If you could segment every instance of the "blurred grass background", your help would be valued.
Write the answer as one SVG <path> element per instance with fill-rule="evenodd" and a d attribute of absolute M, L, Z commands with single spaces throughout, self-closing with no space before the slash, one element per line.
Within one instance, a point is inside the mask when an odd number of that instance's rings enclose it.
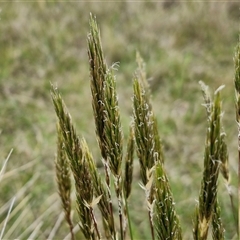
<path fill-rule="evenodd" d="M 0 159 L 1 165 L 12 147 L 14 149 L 9 161 L 5 174 L 1 181 L 0 207 L 6 203 L 22 189 L 24 193 L 17 198 L 15 205 L 23 203 L 23 205 L 10 220 L 6 230 L 10 229 L 16 219 L 21 217 L 21 213 L 25 209 L 26 213 L 17 227 L 10 236 L 14 238 L 18 237 L 33 223 L 40 228 L 36 235 L 36 239 L 48 238 L 61 212 L 55 181 L 54 164 L 54 155 L 56 151 L 56 132 L 55 127 L 56 119 L 50 96 L 50 82 L 58 86 L 71 114 L 79 134 L 85 137 L 97 162 L 101 167 L 100 156 L 95 136 L 93 116 L 91 105 L 87 43 L 89 13 L 96 15 L 100 27 L 103 47 L 108 65 L 120 61 L 120 66 L 116 74 L 122 123 L 126 141 L 129 124 L 132 118 L 132 77 L 137 65 L 135 59 L 138 50 L 146 63 L 146 70 L 152 92 L 152 101 L 164 147 L 166 166 L 184 233 L 184 239 L 192 239 L 192 221 L 199 190 L 202 174 L 206 121 L 205 109 L 201 105 L 203 101 L 198 81 L 202 80 L 214 90 L 221 84 L 226 84 L 223 94 L 225 115 L 223 120 L 230 152 L 230 166 L 234 194 L 236 199 L 237 173 L 237 130 L 235 119 L 233 77 L 234 73 L 233 58 L 235 46 L 238 40 L 240 12 L 238 2 L 190 2 L 167 1 L 151 2 L 145 1 L 133 2 L 129 1 L 115 2 L 80 2 L 37 1 L 28 3 L 18 2 L 0 3 L 0 113 Z M 130 210 L 133 220 L 133 228 L 136 239 L 146 239 L 150 236 L 144 200 L 144 193 L 139 186 L 138 162 L 136 158 L 134 190 L 130 200 Z M 236 232 L 228 195 L 222 179 L 220 177 L 219 198 L 222 209 L 222 217 L 226 230 L 226 239 L 233 239 Z M 56 233 L 55 238 L 60 240 L 67 235 L 67 228 L 64 224 Z M 30 228 L 22 237 L 31 235 Z M 0 216 L 1 223 L 5 215 Z"/>

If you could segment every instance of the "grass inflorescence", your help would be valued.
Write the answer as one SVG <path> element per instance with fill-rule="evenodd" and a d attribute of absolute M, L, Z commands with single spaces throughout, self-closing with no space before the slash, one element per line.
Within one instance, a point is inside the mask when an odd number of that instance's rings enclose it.
<path fill-rule="evenodd" d="M 212 101 L 210 96 L 204 83 L 200 82 L 201 84 L 204 97 L 205 101 L 205 105 L 207 113 L 208 121 L 207 133 L 205 145 L 203 178 L 202 178 L 198 209 L 196 211 L 196 217 L 194 231 L 194 239 L 207 239 L 209 227 L 211 223 L 213 214 L 214 216 L 214 222 L 213 235 L 216 236 L 216 231 L 220 233 L 220 228 L 218 231 L 216 228 L 217 226 L 222 227 L 221 221 L 219 215 L 219 206 L 217 200 L 217 189 L 218 177 L 220 169 L 222 164 L 221 160 L 226 158 L 221 154 L 225 154 L 226 150 L 221 150 L 226 147 L 223 136 L 225 134 L 222 129 L 222 105 L 220 95 L 220 91 L 222 87 L 216 90 L 214 96 L 214 100 Z M 216 221 L 221 222 L 216 225 Z M 221 239 L 224 239 L 223 235 Z"/>
<path fill-rule="evenodd" d="M 71 203 L 71 192 L 72 188 L 71 183 L 71 175 L 69 163 L 67 158 L 62 137 L 61 130 L 59 125 L 57 125 L 58 141 L 57 154 L 55 162 L 56 174 L 57 183 L 58 185 L 59 195 L 61 199 L 63 208 L 65 213 L 65 218 L 70 228 L 72 239 L 74 239 L 73 229 L 73 225 L 71 217 L 71 208 L 72 210 Z"/>
<path fill-rule="evenodd" d="M 103 53 L 99 29 L 95 18 L 90 14 L 90 31 L 88 35 L 88 53 L 90 69 L 90 84 L 92 96 L 92 106 L 95 123 L 95 131 L 101 155 L 104 173 L 97 168 L 94 158 L 85 139 L 78 136 L 69 113 L 58 90 L 52 86 L 51 90 L 53 102 L 58 119 L 57 129 L 58 135 L 58 147 L 56 161 L 56 173 L 59 193 L 67 222 L 73 240 L 74 238 L 73 228 L 74 224 L 71 213 L 71 173 L 75 183 L 76 203 L 80 228 L 85 238 L 93 240 L 98 239 L 134 239 L 134 234 L 132 230 L 132 222 L 129 207 L 132 190 L 135 150 L 140 165 L 139 169 L 141 181 L 140 185 L 145 194 L 146 207 L 150 229 L 151 239 L 166 239 L 179 240 L 183 239 L 183 234 L 168 176 L 165 164 L 170 159 L 165 159 L 157 121 L 151 102 L 151 92 L 146 77 L 145 66 L 141 57 L 137 53 L 137 61 L 138 67 L 133 79 L 133 121 L 130 126 L 129 135 L 126 145 L 126 152 L 124 156 L 124 140 L 116 87 L 116 79 L 114 72 L 116 65 L 108 67 Z M 218 199 L 218 179 L 220 171 L 229 186 L 230 178 L 228 159 L 228 151 L 222 124 L 222 102 L 220 93 L 223 87 L 216 89 L 213 101 L 207 87 L 202 81 L 201 84 L 207 116 L 207 125 L 204 155 L 203 160 L 204 167 L 198 201 L 194 218 L 193 231 L 194 240 L 206 240 L 211 226 L 213 240 L 225 239 L 225 231 L 221 216 L 220 199 Z M 235 83 L 236 89 L 237 107 L 240 95 L 237 72 Z M 239 60 L 236 60 L 236 72 L 239 71 Z"/>

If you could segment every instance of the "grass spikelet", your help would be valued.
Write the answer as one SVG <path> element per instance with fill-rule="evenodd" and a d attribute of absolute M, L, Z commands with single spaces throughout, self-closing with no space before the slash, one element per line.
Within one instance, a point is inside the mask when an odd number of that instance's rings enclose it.
<path fill-rule="evenodd" d="M 212 104 L 212 100 L 210 95 L 208 86 L 207 85 L 206 86 L 204 82 L 200 81 L 199 82 L 199 83 L 201 87 L 202 92 L 204 100 L 205 103 L 201 105 L 203 105 L 205 107 L 208 118 L 211 114 Z"/>
<path fill-rule="evenodd" d="M 120 116 L 116 91 L 116 85 L 115 78 L 113 74 L 113 69 L 108 69 L 104 59 L 103 54 L 100 37 L 100 32 L 97 26 L 96 20 L 90 15 L 90 33 L 88 37 L 88 51 L 90 67 L 92 99 L 92 103 L 95 121 L 97 137 L 101 152 L 104 161 L 106 180 L 109 190 L 110 188 L 110 181 L 109 170 L 113 174 L 115 181 L 115 190 L 118 200 L 118 207 L 121 235 L 121 239 L 123 239 L 123 230 L 122 207 L 122 179 L 121 175 L 122 153 L 123 148 L 122 143 L 123 136 L 120 121 Z M 109 199 L 111 199 L 111 192 L 108 190 Z"/>
<path fill-rule="evenodd" d="M 217 210 L 216 206 L 217 196 L 217 183 L 219 172 L 221 166 L 222 148 L 222 131 L 221 123 L 222 109 L 222 105 L 220 95 L 220 91 L 222 88 L 222 86 L 215 91 L 214 98 L 214 102 L 212 102 L 208 92 L 206 91 L 207 87 L 202 83 L 200 83 L 202 87 L 203 94 L 205 101 L 205 106 L 207 111 L 208 123 L 207 133 L 205 145 L 203 180 L 202 178 L 201 188 L 199 196 L 199 205 L 196 211 L 196 216 L 194 230 L 194 238 L 197 240 L 202 240 L 207 239 L 208 234 L 208 230 L 212 220 L 212 216 L 215 210 Z M 221 217 L 218 217 L 219 222 Z"/>
<path fill-rule="evenodd" d="M 121 169 L 123 150 L 122 142 L 123 136 L 120 121 L 120 116 L 117 97 L 116 92 L 116 83 L 113 74 L 111 70 L 109 70 L 106 75 L 106 80 L 104 83 L 104 108 L 105 106 L 104 115 L 104 143 L 107 155 L 107 163 L 109 164 L 109 168 L 115 179 L 115 190 L 118 200 L 118 207 L 120 226 L 121 235 L 121 239 L 123 240 L 123 230 L 122 207 L 122 184 Z"/>
<path fill-rule="evenodd" d="M 100 36 L 100 31 L 97 25 L 95 18 L 90 14 L 90 22 L 89 20 L 90 28 L 90 32 L 88 36 L 88 52 L 90 68 L 91 85 L 92 99 L 92 105 L 93 109 L 96 128 L 96 133 L 98 141 L 102 156 L 106 160 L 107 155 L 106 154 L 106 150 L 103 143 L 105 142 L 104 139 L 104 97 L 103 93 L 104 83 L 106 79 L 107 67 L 104 58 L 103 54 L 101 41 Z"/>
<path fill-rule="evenodd" d="M 214 206 L 212 220 L 212 236 L 213 240 L 223 240 L 225 239 L 224 235 L 225 229 L 224 230 L 221 218 L 221 210 L 217 199 L 216 202 Z"/>
<path fill-rule="evenodd" d="M 105 235 L 106 239 L 114 239 L 116 234 L 115 232 L 113 216 L 111 203 L 108 195 L 108 191 L 102 181 L 97 170 L 95 163 L 87 145 L 86 141 L 83 139 L 82 141 L 83 153 L 88 163 L 89 169 L 91 176 L 94 190 L 94 194 L 96 198 L 101 197 L 99 201 L 98 206 L 102 214 L 103 220 L 103 224 L 105 232 Z"/>
<path fill-rule="evenodd" d="M 228 185 L 230 184 L 230 180 L 229 165 L 229 158 L 227 146 L 225 140 L 226 133 L 221 133 L 220 139 L 221 139 L 220 157 L 221 161 L 221 169 L 220 167 L 221 173 L 222 175 Z"/>
<path fill-rule="evenodd" d="M 168 180 L 161 164 L 159 160 L 157 160 L 155 170 L 155 221 L 154 221 L 158 239 L 164 240 L 167 239 L 171 239 L 178 240 L 182 239 L 181 226 L 180 228 L 179 220 L 176 213 L 174 206 L 175 205 L 169 185 Z"/>
<path fill-rule="evenodd" d="M 150 105 L 149 100 L 144 89 L 137 79 L 134 79 L 133 85 L 134 97 L 133 95 L 134 121 L 134 126 L 135 136 L 137 155 L 139 159 L 140 165 L 140 172 L 142 181 L 145 187 L 148 181 L 147 175 L 147 171 L 151 169 L 154 165 L 153 152 L 154 143 L 153 132 L 153 114 L 150 109 Z"/>
<path fill-rule="evenodd" d="M 143 186 L 142 186 L 145 191 L 147 203 L 148 203 L 148 212 L 151 231 L 152 239 L 154 239 L 153 217 L 153 210 L 152 206 L 153 200 L 152 169 L 154 166 L 154 160 L 153 156 L 154 148 L 154 140 L 153 129 L 154 119 L 153 114 L 151 110 L 149 100 L 144 89 L 137 79 L 134 79 L 133 84 L 133 89 L 134 93 L 133 100 L 134 129 L 135 133 L 136 149 L 140 165 L 140 173 Z"/>
<path fill-rule="evenodd" d="M 73 225 L 71 217 L 71 182 L 69 165 L 64 148 L 64 146 L 61 132 L 60 127 L 58 124 L 57 127 L 58 140 L 57 147 L 57 155 L 55 160 L 56 176 L 58 188 L 59 195 L 61 199 L 62 203 L 62 206 L 64 210 L 65 216 L 66 221 L 69 226 L 70 231 L 71 235 L 71 239 L 74 240 L 73 227 Z"/>
<path fill-rule="evenodd" d="M 84 160 L 81 147 L 79 138 L 76 134 L 75 130 L 72 123 L 70 115 L 67 111 L 63 101 L 60 95 L 56 89 L 52 86 L 51 92 L 52 94 L 52 98 L 56 113 L 58 117 L 61 135 L 62 135 L 65 149 L 70 162 L 70 166 L 74 177 L 75 183 L 77 202 L 77 207 L 78 213 L 80 220 L 80 227 L 86 239 L 95 239 L 95 233 L 93 229 L 93 222 L 91 216 L 91 211 L 87 204 L 91 203 L 93 199 L 93 189 L 92 182 L 87 164 Z M 85 187 L 88 186 L 88 188 Z"/>
<path fill-rule="evenodd" d="M 230 183 L 230 179 L 228 163 L 229 162 L 228 155 L 228 151 L 225 139 L 226 134 L 223 132 L 221 132 L 220 139 L 221 144 L 220 145 L 220 152 L 221 166 L 220 168 L 222 175 L 228 184 Z M 202 105 L 205 107 L 208 118 L 209 116 L 210 118 L 212 106 L 212 100 L 209 91 L 207 84 L 206 86 L 201 80 L 199 83 L 201 86 L 203 96 L 205 103 Z"/>
<path fill-rule="evenodd" d="M 170 190 L 169 183 L 163 168 L 163 156 L 161 143 L 157 127 L 157 122 L 154 116 L 150 102 L 149 97 L 150 96 L 136 78 L 133 83 L 134 93 L 133 103 L 134 111 L 134 119 L 135 137 L 137 153 L 139 159 L 141 176 L 145 191 L 148 204 L 149 218 L 152 236 L 154 240 L 154 231 L 153 227 L 155 223 L 158 239 L 168 239 L 168 237 L 172 237 L 172 239 L 181 239 L 181 229 L 179 225 L 179 221 L 174 209 L 174 204 L 172 194 Z M 155 217 L 153 220 L 153 215 L 154 203 L 156 207 L 154 213 Z M 154 175 L 153 173 L 155 168 L 156 174 Z M 164 229 L 165 226 L 168 229 Z"/>
<path fill-rule="evenodd" d="M 229 159 L 227 146 L 225 140 L 226 135 L 225 132 L 221 132 L 220 139 L 221 144 L 220 145 L 220 162 L 221 160 L 220 170 L 222 175 L 225 180 L 227 189 L 230 199 L 233 215 L 234 220 L 235 218 L 235 223 L 237 226 L 237 220 L 235 216 L 235 210 L 233 197 L 231 188 L 231 184 L 230 181 L 231 181 L 229 169 Z M 212 102 L 208 87 L 201 81 L 199 82 L 201 86 L 205 104 L 202 105 L 205 106 L 207 114 L 207 116 L 210 116 L 211 114 Z M 217 213 L 220 213 L 220 207 L 215 205 L 214 211 L 215 210 L 218 210 Z M 221 218 L 219 218 L 218 222 L 222 221 L 221 220 Z M 214 216 L 216 216 L 216 215 L 215 211 L 214 212 Z"/>
<path fill-rule="evenodd" d="M 141 56 L 139 52 L 136 53 L 136 58 L 137 66 L 136 75 L 139 81 L 140 81 L 148 95 L 150 98 L 150 89 L 149 84 L 146 77 L 146 71 L 145 67 L 146 69 L 145 63 Z"/>
<path fill-rule="evenodd" d="M 117 97 L 116 92 L 116 83 L 112 71 L 108 71 L 106 75 L 106 80 L 104 83 L 104 136 L 105 136 L 104 140 L 105 148 L 107 153 L 110 169 L 116 178 L 117 177 L 121 176 L 121 172 L 122 154 L 123 156 L 122 150 L 123 146 L 122 145 L 123 134 L 122 133 L 120 120 L 120 116 Z"/>

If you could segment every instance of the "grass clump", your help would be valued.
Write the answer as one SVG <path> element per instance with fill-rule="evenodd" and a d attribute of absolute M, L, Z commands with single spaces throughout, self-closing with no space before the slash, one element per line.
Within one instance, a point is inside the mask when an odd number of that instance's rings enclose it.
<path fill-rule="evenodd" d="M 158 130 L 158 126 L 151 102 L 151 96 L 142 59 L 137 55 L 138 68 L 133 80 L 133 121 L 130 128 L 125 158 L 123 152 L 123 134 L 116 90 L 116 80 L 114 74 L 115 65 L 109 68 L 106 64 L 102 48 L 99 29 L 95 18 L 90 15 L 90 32 L 88 36 L 88 51 L 90 70 L 90 82 L 92 97 L 92 105 L 97 139 L 101 154 L 102 162 L 104 169 L 104 177 L 99 171 L 85 139 L 78 136 L 69 113 L 58 90 L 52 86 L 51 90 L 53 102 L 58 119 L 58 152 L 56 162 L 56 170 L 59 193 L 65 213 L 65 218 L 69 226 L 72 239 L 74 239 L 70 192 L 71 188 L 71 173 L 73 176 L 75 185 L 76 201 L 80 229 L 86 239 L 134 239 L 131 218 L 129 210 L 129 204 L 133 179 L 134 153 L 135 149 L 139 160 L 140 170 L 141 186 L 145 193 L 146 206 L 150 228 L 151 239 L 169 239 L 178 240 L 183 239 L 182 228 L 175 208 L 175 204 L 165 166 L 162 143 Z M 227 182 L 230 183 L 228 164 L 228 152 L 222 125 L 222 106 L 220 93 L 222 86 L 214 92 L 214 100 L 212 101 L 205 85 L 201 83 L 207 115 L 208 122 L 205 145 L 204 160 L 204 167 L 198 204 L 196 209 L 193 233 L 194 239 L 199 240 L 207 239 L 210 225 L 212 226 L 212 239 L 224 239 L 224 232 L 219 201 L 217 197 L 218 183 L 218 176 L 220 171 Z"/>

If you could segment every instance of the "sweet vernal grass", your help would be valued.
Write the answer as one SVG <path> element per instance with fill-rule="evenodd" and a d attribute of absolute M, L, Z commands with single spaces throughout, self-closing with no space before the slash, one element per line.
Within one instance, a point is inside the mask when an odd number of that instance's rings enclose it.
<path fill-rule="evenodd" d="M 109 169 L 114 178 L 114 184 L 115 190 L 118 200 L 118 207 L 120 230 L 120 236 L 122 240 L 124 238 L 122 207 L 123 198 L 122 193 L 122 174 L 121 170 L 122 166 L 123 146 L 122 142 L 123 136 L 120 120 L 120 116 L 116 91 L 116 81 L 113 72 L 113 68 L 108 68 L 104 59 L 100 38 L 100 33 L 95 19 L 90 15 L 90 32 L 88 38 L 88 52 L 90 65 L 91 83 L 91 87 L 93 100 L 92 103 L 96 127 L 96 132 L 98 137 L 98 141 L 101 151 L 106 170 L 106 181 L 110 189 L 110 181 L 111 176 L 109 176 L 108 171 Z M 109 191 L 109 197 L 111 200 L 111 194 Z"/>
<path fill-rule="evenodd" d="M 105 185 L 102 181 L 98 172 L 97 171 L 96 165 L 90 152 L 85 140 L 82 140 L 82 144 L 84 155 L 88 163 L 89 168 L 92 180 L 96 198 L 100 200 L 96 201 L 98 202 L 94 201 L 96 205 L 98 205 L 102 215 L 102 219 L 104 230 L 106 240 L 107 239 L 113 239 L 116 234 L 114 226 L 114 222 L 112 218 L 112 211 L 110 203 L 108 196 L 108 192 L 106 189 Z"/>
<path fill-rule="evenodd" d="M 104 133 L 103 131 L 104 136 L 102 145 L 104 145 L 107 156 L 106 163 L 112 174 L 113 174 L 115 191 L 118 199 L 118 208 L 120 228 L 121 239 L 123 240 L 124 236 L 123 224 L 122 203 L 122 171 L 121 173 L 123 150 L 123 146 L 122 142 L 123 138 L 122 130 L 121 129 L 120 116 L 117 97 L 116 92 L 116 87 L 115 78 L 113 74 L 112 70 L 108 70 L 106 74 L 106 80 L 104 83 L 104 87 L 103 91 L 104 95 L 104 113 L 103 111 L 104 117 Z"/>
<path fill-rule="evenodd" d="M 62 204 L 64 210 L 66 222 L 68 223 L 70 230 L 71 235 L 71 239 L 74 240 L 73 227 L 73 223 L 71 217 L 71 181 L 69 165 L 68 159 L 67 159 L 61 132 L 60 126 L 58 124 L 57 126 L 57 132 L 58 136 L 57 147 L 57 154 L 55 162 L 56 173 L 56 177 L 58 186 L 58 190 L 60 198 L 61 198 Z"/>
<path fill-rule="evenodd" d="M 107 155 L 105 146 L 104 123 L 104 99 L 103 90 L 106 79 L 107 68 L 103 54 L 100 36 L 100 32 L 98 28 L 97 24 L 94 18 L 90 14 L 90 32 L 87 39 L 88 41 L 88 51 L 90 70 L 90 83 L 92 95 L 92 104 L 95 122 L 96 129 L 96 133 L 98 141 L 102 156 L 107 161 Z"/>
<path fill-rule="evenodd" d="M 140 163 L 141 168 L 140 169 L 142 178 L 143 186 L 145 190 L 148 204 L 149 216 L 152 237 L 154 240 L 154 227 L 155 227 L 158 239 L 182 239 L 179 221 L 174 208 L 174 203 L 168 180 L 163 165 L 163 155 L 161 143 L 157 127 L 157 121 L 153 113 L 150 101 L 150 93 L 147 81 L 143 62 L 139 54 L 137 54 L 138 70 L 137 68 L 136 78 L 133 83 L 134 91 L 133 105 L 134 111 L 134 117 L 135 137 L 137 153 Z"/>
<path fill-rule="evenodd" d="M 225 181 L 225 183 L 230 199 L 233 216 L 236 226 L 238 225 L 238 221 L 235 213 L 236 211 L 236 207 L 234 206 L 234 202 L 232 190 L 230 174 L 229 169 L 229 156 L 226 142 L 225 141 L 226 134 L 222 131 L 220 137 L 220 143 L 221 141 L 220 150 L 220 163 L 221 161 L 220 167 L 220 171 Z M 212 105 L 212 101 L 208 88 L 204 83 L 200 81 L 200 84 L 202 88 L 202 91 L 205 103 L 203 105 L 205 106 L 208 118 L 211 114 Z M 213 227 L 213 231 L 215 231 L 215 235 L 214 233 L 213 236 L 217 236 L 217 231 L 214 230 L 216 226 L 223 226 L 220 223 L 221 219 L 217 220 L 215 217 L 219 215 L 221 211 L 219 206 L 215 206 L 214 210 L 213 221 L 218 222 L 219 225 L 215 225 L 215 227 Z M 216 214 L 215 210 L 218 210 Z M 238 229 L 238 227 L 235 228 Z"/>
<path fill-rule="evenodd" d="M 130 199 L 133 179 L 133 163 L 135 149 L 140 166 L 141 187 L 144 189 L 146 198 L 146 208 L 148 212 L 148 218 L 150 225 L 151 239 L 158 239 L 162 240 L 169 239 L 175 240 L 182 239 L 182 231 L 175 208 L 175 204 L 166 171 L 165 172 L 162 144 L 158 130 L 157 120 L 154 114 L 150 100 L 151 96 L 149 85 L 146 78 L 145 65 L 141 57 L 137 53 L 137 61 L 138 67 L 133 79 L 133 122 L 130 128 L 125 155 L 123 158 L 123 137 L 116 88 L 116 81 L 113 67 L 108 67 L 105 61 L 100 38 L 100 32 L 95 18 L 90 15 L 90 32 L 88 36 L 88 51 L 90 70 L 90 84 L 92 96 L 92 106 L 96 129 L 96 134 L 105 172 L 104 178 L 100 175 L 86 141 L 77 135 L 70 116 L 58 91 L 53 86 L 51 90 L 53 102 L 58 119 L 58 148 L 56 162 L 56 171 L 59 193 L 67 222 L 73 239 L 73 224 L 71 218 L 71 201 L 70 194 L 71 188 L 70 169 L 74 178 L 77 203 L 77 210 L 80 222 L 79 226 L 86 239 L 110 239 L 115 240 L 134 239 L 128 203 Z M 221 218 L 221 211 L 217 194 L 218 175 L 220 171 L 229 187 L 230 185 L 230 176 L 228 164 L 228 152 L 224 133 L 221 125 L 222 109 L 220 94 L 221 87 L 215 92 L 213 102 L 206 86 L 201 82 L 207 115 L 208 123 L 205 146 L 203 179 L 202 179 L 198 205 L 196 209 L 193 234 L 196 240 L 207 240 L 209 226 L 212 230 L 212 236 L 214 240 L 224 239 L 224 230 Z M 240 72 L 239 68 L 240 56 L 238 45 L 235 61 L 236 73 L 235 77 L 237 116 L 237 121 L 240 126 Z M 119 224 L 115 222 L 115 210 L 117 205 Z M 115 202 L 111 191 L 112 181 L 116 196 Z M 233 199 L 229 191 L 231 202 L 233 207 Z M 99 210 L 95 214 L 96 206 Z M 98 221 L 101 216 L 101 225 Z"/>
<path fill-rule="evenodd" d="M 137 79 L 134 79 L 133 86 L 134 95 L 133 100 L 133 107 L 135 139 L 136 145 L 136 150 L 140 165 L 140 172 L 142 183 L 142 187 L 145 191 L 148 208 L 148 212 L 152 238 L 154 240 L 153 206 L 153 202 L 154 198 L 153 193 L 153 177 L 152 172 L 154 165 L 154 160 L 153 156 L 154 148 L 154 143 L 153 126 L 154 120 L 153 114 L 150 109 L 150 105 L 149 100 L 145 91 L 142 86 Z"/>
<path fill-rule="evenodd" d="M 58 117 L 59 123 L 60 133 L 62 136 L 60 140 L 62 139 L 69 161 L 70 166 L 74 177 L 75 183 L 77 202 L 77 208 L 80 221 L 80 227 L 86 239 L 96 239 L 95 233 L 96 234 L 93 228 L 93 221 L 91 209 L 87 206 L 92 203 L 93 197 L 93 185 L 89 171 L 88 165 L 84 158 L 80 141 L 79 137 L 77 136 L 71 120 L 70 114 L 67 111 L 63 101 L 60 95 L 54 87 L 52 87 L 52 98 L 56 113 Z M 62 192 L 59 193 L 62 194 Z M 63 196 L 60 197 L 63 198 Z"/>
<path fill-rule="evenodd" d="M 139 159 L 141 175 L 143 187 L 145 191 L 148 208 L 150 227 L 151 229 L 152 239 L 155 239 L 154 228 L 155 227 L 157 235 L 157 239 L 182 239 L 181 233 L 181 229 L 178 218 L 175 211 L 173 198 L 165 171 L 163 167 L 163 156 L 161 143 L 158 132 L 156 119 L 152 111 L 152 108 L 150 102 L 149 95 L 138 79 L 135 79 L 133 84 L 134 90 L 133 106 L 134 110 L 134 119 L 135 137 L 137 154 Z"/>
<path fill-rule="evenodd" d="M 162 240 L 167 239 L 171 239 L 178 240 L 182 239 L 182 232 L 177 214 L 176 213 L 174 205 L 175 205 L 166 174 L 160 161 L 156 159 L 155 170 L 155 212 L 154 210 L 155 217 L 155 221 L 154 221 L 157 234 L 157 238 Z M 156 158 L 158 157 L 156 154 Z"/>
<path fill-rule="evenodd" d="M 220 92 L 223 87 L 221 87 L 215 91 L 213 103 L 207 88 L 204 83 L 200 82 L 202 88 L 208 120 L 207 134 L 205 143 L 204 164 L 203 179 L 202 179 L 198 206 L 196 212 L 196 217 L 194 230 L 194 238 L 197 240 L 203 240 L 207 239 L 209 227 L 212 222 L 212 218 L 214 214 L 214 221 L 213 236 L 220 235 L 222 236 L 221 239 L 224 239 L 223 231 L 221 229 L 217 229 L 216 226 L 222 226 L 221 219 L 219 215 L 220 211 L 219 206 L 217 200 L 217 187 L 219 171 L 221 167 L 221 162 L 223 151 L 220 151 L 226 146 L 223 140 L 222 136 L 225 134 L 222 129 L 221 116 L 222 118 L 222 105 L 220 96 Z M 226 148 L 225 151 L 226 154 Z"/>

